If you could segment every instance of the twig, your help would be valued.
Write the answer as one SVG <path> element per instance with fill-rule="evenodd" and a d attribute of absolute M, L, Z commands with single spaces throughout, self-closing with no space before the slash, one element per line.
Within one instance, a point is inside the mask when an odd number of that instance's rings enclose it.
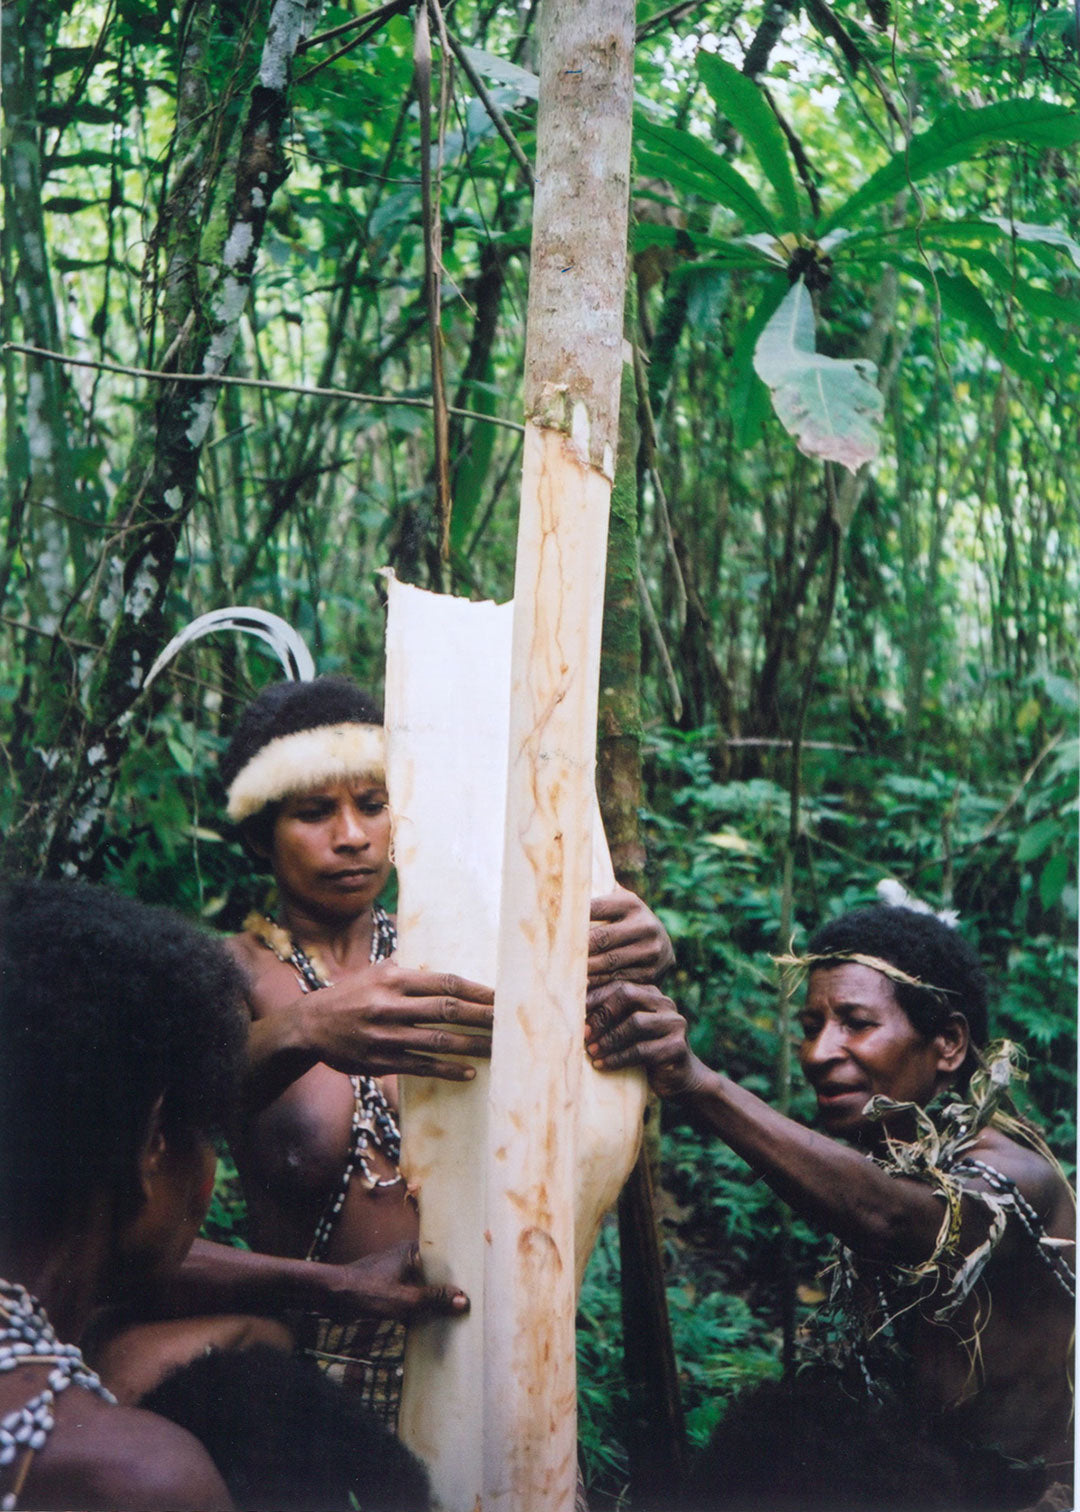
<path fill-rule="evenodd" d="M 151 380 L 241 387 L 319 397 L 336 398 L 377 405 L 433 408 L 433 400 L 414 396 L 376 395 L 330 387 L 297 385 L 221 374 L 168 372 L 70 356 L 47 349 L 23 343 L 5 342 L 0 346 L 0 351 L 13 351 L 44 358 L 70 366 L 83 367 Z M 469 409 L 448 407 L 448 412 L 464 418 L 483 421 L 524 434 L 524 424 Z"/>
<path fill-rule="evenodd" d="M 432 175 L 431 102 L 432 60 L 429 9 L 433 10 L 441 28 L 441 14 L 434 0 L 417 7 L 414 38 L 414 74 L 420 124 L 421 185 L 424 234 L 424 282 L 428 315 L 434 424 L 433 429 L 436 493 L 436 513 L 439 524 L 439 557 L 444 565 L 449 559 L 452 498 L 449 468 L 448 413 L 442 357 L 441 300 L 441 226 L 440 203 L 442 158 L 449 59 L 444 53 L 441 71 L 437 169 Z"/>
<path fill-rule="evenodd" d="M 388 0 L 384 4 L 316 36 L 304 40 L 299 43 L 296 50 L 297 56 L 349 32 L 373 22 L 380 22 L 390 18 L 394 15 L 409 8 L 412 0 Z"/>
<path fill-rule="evenodd" d="M 294 80 L 294 85 L 302 84 L 318 72 L 360 46 L 382 27 L 383 23 L 396 12 L 407 9 L 412 0 L 395 0 L 395 3 L 385 6 L 348 25 L 356 25 L 361 21 L 370 23 L 364 30 L 327 57 L 314 64 Z"/>
<path fill-rule="evenodd" d="M 785 739 L 757 737 L 720 737 L 720 743 L 728 747 L 762 747 L 790 749 L 795 742 Z M 854 754 L 860 754 L 860 748 L 850 745 L 824 741 L 805 740 L 800 742 L 800 749 L 828 750 Z"/>
<path fill-rule="evenodd" d="M 530 190 L 534 190 L 535 184 L 532 165 L 501 111 L 468 58 L 465 48 L 452 34 L 447 33 L 447 40 L 456 58 L 499 134 L 506 144 L 522 172 Z"/>
<path fill-rule="evenodd" d="M 710 0 L 678 0 L 678 3 L 671 5 L 665 10 L 643 21 L 636 29 L 636 42 L 644 41 L 652 32 L 659 30 L 666 21 L 673 24 L 705 6 Z"/>
<path fill-rule="evenodd" d="M 668 690 L 674 723 L 678 723 L 682 716 L 683 708 L 681 696 L 670 655 L 640 566 L 637 571 L 637 587 L 646 623 L 658 653 Z"/>

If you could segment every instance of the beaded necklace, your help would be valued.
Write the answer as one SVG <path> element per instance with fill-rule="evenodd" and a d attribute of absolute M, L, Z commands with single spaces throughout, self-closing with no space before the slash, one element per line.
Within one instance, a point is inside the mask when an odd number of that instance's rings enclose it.
<path fill-rule="evenodd" d="M 349 1076 L 354 1102 L 346 1164 L 337 1188 L 320 1217 L 306 1259 L 324 1260 L 337 1219 L 344 1205 L 354 1172 L 358 1171 L 364 1187 L 368 1191 L 397 1185 L 402 1179 L 399 1173 L 387 1178 L 378 1178 L 371 1166 L 368 1153 L 371 1146 L 379 1150 L 396 1166 L 400 1158 L 401 1136 L 394 1114 L 375 1078 L 356 1074 Z M 297 973 L 302 992 L 317 991 L 332 984 L 322 968 L 283 928 L 255 913 L 245 921 L 245 929 Z M 388 914 L 378 903 L 373 906 L 373 929 L 369 960 L 374 963 L 389 956 L 396 947 L 396 929 Z"/>
<path fill-rule="evenodd" d="M 0 1509 L 7 1512 L 15 1508 L 34 1454 L 44 1446 L 54 1425 L 55 1398 L 73 1384 L 91 1392 L 113 1406 L 117 1401 L 85 1363 L 76 1345 L 60 1343 L 42 1307 L 22 1286 L 0 1279 L 0 1374 L 24 1365 L 52 1365 L 47 1385 L 23 1406 L 0 1417 L 0 1470 L 9 1466 L 23 1453 L 14 1488 L 0 1499 Z"/>

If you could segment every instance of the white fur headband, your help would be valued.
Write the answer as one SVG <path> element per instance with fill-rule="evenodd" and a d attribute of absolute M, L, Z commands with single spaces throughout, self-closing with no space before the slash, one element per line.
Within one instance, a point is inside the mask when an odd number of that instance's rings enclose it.
<path fill-rule="evenodd" d="M 382 726 L 349 722 L 315 727 L 273 739 L 260 749 L 239 772 L 228 789 L 227 814 L 234 823 L 240 823 L 269 804 L 292 794 L 311 791 L 327 783 L 372 778 L 382 781 L 385 773 L 385 744 Z"/>

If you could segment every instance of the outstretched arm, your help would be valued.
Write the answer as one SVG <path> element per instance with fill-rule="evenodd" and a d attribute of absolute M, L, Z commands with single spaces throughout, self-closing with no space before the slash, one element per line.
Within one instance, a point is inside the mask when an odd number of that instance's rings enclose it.
<path fill-rule="evenodd" d="M 320 1061 L 338 1071 L 366 1075 L 409 1074 L 464 1081 L 476 1074 L 471 1066 L 448 1055 L 489 1056 L 493 995 L 489 988 L 452 975 L 408 970 L 383 960 L 343 977 L 331 986 L 262 1012 L 252 1023 L 248 1041 L 249 1071 L 247 1092 L 250 1109 L 257 1111 L 275 1099 L 285 1088 Z"/>
<path fill-rule="evenodd" d="M 837 1236 L 846 1245 L 866 1258 L 893 1264 L 917 1264 L 934 1253 L 944 1216 L 943 1203 L 928 1184 L 916 1179 L 894 1177 L 855 1148 L 796 1123 L 727 1077 L 705 1066 L 687 1044 L 687 1024 L 673 1003 L 652 986 L 616 982 L 593 997 L 587 1024 L 587 1050 L 599 1070 L 612 1070 L 631 1065 L 644 1066 L 653 1089 L 662 1097 L 678 1099 L 690 1115 L 725 1140 L 800 1215 Z M 995 1165 L 1013 1178 L 1038 1209 L 1051 1201 L 1052 1173 L 1041 1158 L 1002 1139 L 995 1149 Z M 959 1249 L 966 1253 L 985 1236 L 990 1222 L 984 1205 L 965 1201 Z M 979 1181 L 964 1183 L 972 1192 L 986 1188 Z"/>
<path fill-rule="evenodd" d="M 152 1296 L 139 1299 L 145 1316 L 182 1317 L 197 1314 L 248 1313 L 274 1317 L 286 1311 L 315 1311 L 335 1322 L 348 1322 L 360 1317 L 411 1319 L 429 1315 L 461 1315 L 468 1310 L 468 1298 L 458 1287 L 425 1285 L 417 1247 L 407 1242 L 348 1264 L 330 1264 L 261 1254 L 198 1239 L 179 1268 L 156 1286 Z"/>

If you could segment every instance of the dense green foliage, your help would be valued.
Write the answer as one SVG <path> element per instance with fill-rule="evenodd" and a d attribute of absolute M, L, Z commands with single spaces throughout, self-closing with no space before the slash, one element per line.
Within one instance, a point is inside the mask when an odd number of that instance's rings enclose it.
<path fill-rule="evenodd" d="M 639 17 L 634 340 L 641 440 L 636 466 L 643 619 L 647 891 L 677 943 L 674 983 L 702 1055 L 806 1116 L 797 1077 L 789 1090 L 772 953 L 893 875 L 937 905 L 952 905 L 994 974 L 994 1031 L 1027 1045 L 1032 1096 L 1063 1159 L 1074 1159 L 1080 534 L 1078 492 L 1080 276 L 1076 21 L 1068 5 L 991 0 L 930 4 L 642 0 Z M 243 601 L 282 613 L 308 637 L 320 667 L 379 683 L 382 626 L 375 570 L 477 596 L 511 593 L 530 207 L 529 183 L 471 79 L 456 64 L 440 136 L 442 321 L 454 497 L 448 561 L 439 555 L 411 6 L 298 3 L 306 27 L 273 90 L 259 82 L 274 0 L 5 0 L 2 244 L 5 458 L 0 546 L 0 817 L 8 866 L 85 872 L 230 929 L 265 887 L 223 828 L 213 765 L 237 701 L 274 672 L 259 650 L 228 637 L 200 644 L 145 696 L 144 671 L 173 631 L 202 610 Z M 809 1306 L 821 1249 L 725 1151 L 665 1126 L 663 1226 L 672 1316 L 691 1433 L 699 1442 L 739 1382 L 777 1369 L 792 1287 Z M 815 355 L 872 373 L 876 461 L 855 476 L 801 453 L 774 413 L 754 354 L 793 283 L 810 295 Z M 625 1473 L 615 1234 L 605 1231 L 581 1303 L 583 1442 L 595 1492 L 617 1495 Z M 534 153 L 534 3 L 458 0 L 445 19 L 526 156 Z M 146 373 L 227 374 L 297 391 L 155 379 Z M 23 346 L 92 364 L 72 368 Z"/>

